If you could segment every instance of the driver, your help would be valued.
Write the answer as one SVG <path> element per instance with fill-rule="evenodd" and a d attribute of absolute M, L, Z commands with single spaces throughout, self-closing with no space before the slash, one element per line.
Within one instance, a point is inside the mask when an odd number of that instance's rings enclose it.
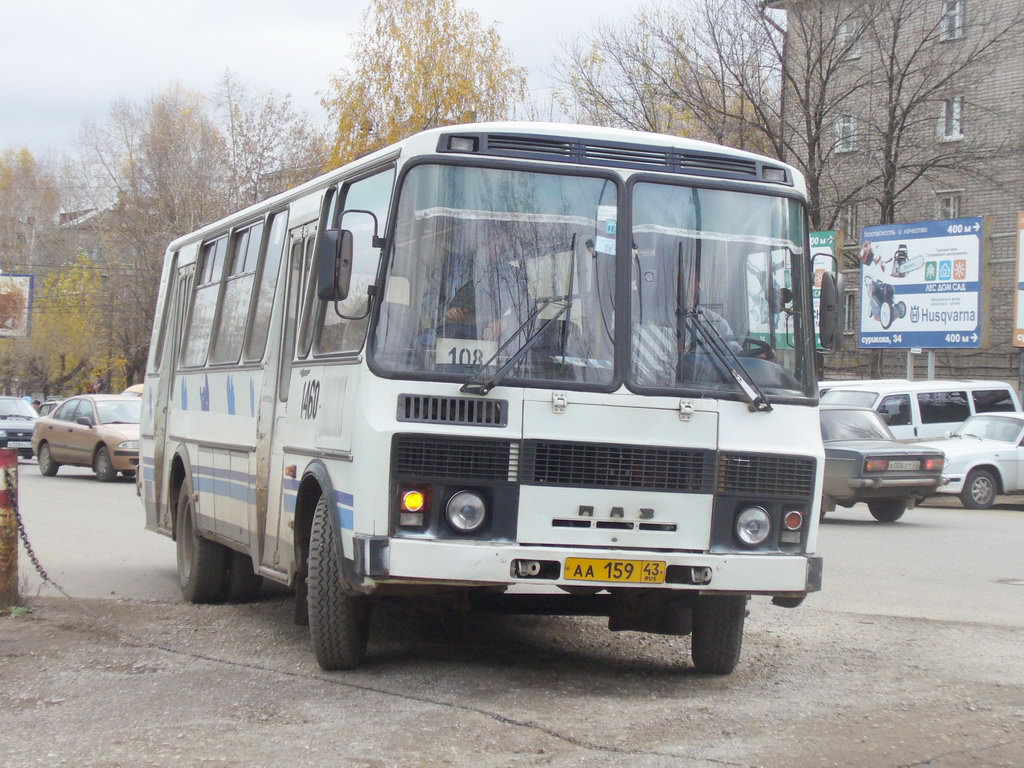
<path fill-rule="evenodd" d="M 493 340 L 503 342 L 519 325 L 528 314 L 530 303 L 526 274 L 520 265 L 509 258 L 506 239 L 499 236 L 498 231 L 488 230 L 484 234 L 477 251 L 473 254 L 453 253 L 449 259 L 445 283 L 449 290 L 447 300 L 442 296 L 443 319 L 438 331 L 443 336 L 450 338 Z"/>

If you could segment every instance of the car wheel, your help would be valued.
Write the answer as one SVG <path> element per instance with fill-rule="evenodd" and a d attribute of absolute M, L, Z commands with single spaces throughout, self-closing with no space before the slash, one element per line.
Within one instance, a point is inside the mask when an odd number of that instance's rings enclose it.
<path fill-rule="evenodd" d="M 186 481 L 181 487 L 178 497 L 176 524 L 176 545 L 178 578 L 183 596 L 189 603 L 216 603 L 224 600 L 226 591 L 228 556 L 228 548 L 201 537 L 196 524 L 190 484 Z"/>
<path fill-rule="evenodd" d="M 43 442 L 39 447 L 38 464 L 40 472 L 43 476 L 52 477 L 57 474 L 60 464 L 53 460 L 48 443 Z"/>
<path fill-rule="evenodd" d="M 365 656 L 370 626 L 370 606 L 367 597 L 353 593 L 343 579 L 340 560 L 326 498 L 321 496 L 315 510 L 309 546 L 307 587 L 308 615 L 311 643 L 318 663 L 323 670 L 352 669 L 359 665 Z"/>
<path fill-rule="evenodd" d="M 975 469 L 969 473 L 960 496 L 962 502 L 965 507 L 972 509 L 987 509 L 991 507 L 997 494 L 997 484 L 994 476 L 990 471 L 982 469 Z"/>
<path fill-rule="evenodd" d="M 117 472 L 113 467 L 109 452 L 105 445 L 101 445 L 95 452 L 93 460 L 93 470 L 97 479 L 101 482 L 111 482 L 117 478 Z"/>
<path fill-rule="evenodd" d="M 735 668 L 740 656 L 746 610 L 747 596 L 699 596 L 693 610 L 693 625 L 691 641 L 691 656 L 695 666 L 700 672 L 723 675 L 731 673 Z"/>
<path fill-rule="evenodd" d="M 871 514 L 877 521 L 887 523 L 895 522 L 902 517 L 907 508 L 906 501 L 902 499 L 880 499 L 867 502 Z"/>

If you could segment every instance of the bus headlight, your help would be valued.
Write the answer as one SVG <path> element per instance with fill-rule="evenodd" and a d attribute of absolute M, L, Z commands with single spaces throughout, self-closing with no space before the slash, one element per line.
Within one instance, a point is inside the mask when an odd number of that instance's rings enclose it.
<path fill-rule="evenodd" d="M 751 547 L 758 546 L 768 538 L 771 530 L 771 523 L 769 514 L 762 507 L 748 507 L 740 512 L 736 517 L 735 530 L 737 537 L 742 544 Z"/>
<path fill-rule="evenodd" d="M 486 506 L 483 499 L 476 493 L 468 491 L 460 491 L 451 497 L 447 504 L 446 513 L 450 525 L 459 532 L 470 533 L 479 529 L 483 524 L 486 518 Z"/>

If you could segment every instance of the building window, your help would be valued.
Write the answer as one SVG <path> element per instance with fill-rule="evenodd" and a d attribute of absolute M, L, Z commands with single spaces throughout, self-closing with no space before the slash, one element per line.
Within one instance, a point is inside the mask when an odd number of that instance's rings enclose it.
<path fill-rule="evenodd" d="M 940 138 L 945 141 L 955 141 L 963 138 L 962 129 L 963 97 L 959 96 L 943 100 L 939 130 Z"/>
<path fill-rule="evenodd" d="M 858 59 L 862 55 L 861 32 L 860 26 L 856 20 L 848 19 L 840 23 L 837 31 L 836 42 L 841 55 L 842 59 L 847 60 Z"/>
<path fill-rule="evenodd" d="M 854 202 L 843 207 L 841 213 L 841 226 L 848 240 L 853 243 L 859 238 L 858 221 L 858 205 Z"/>
<path fill-rule="evenodd" d="M 941 191 L 936 193 L 937 197 L 937 215 L 939 219 L 955 219 L 961 217 L 961 193 L 958 191 Z"/>
<path fill-rule="evenodd" d="M 835 127 L 836 138 L 835 149 L 837 153 L 851 152 L 856 149 L 857 141 L 857 122 L 855 116 L 851 115 L 842 115 L 836 120 Z"/>
<path fill-rule="evenodd" d="M 942 0 L 942 16 L 940 22 L 940 40 L 952 40 L 961 38 L 965 35 L 966 19 L 966 0 Z"/>
<path fill-rule="evenodd" d="M 844 329 L 846 333 L 853 333 L 857 331 L 857 321 L 856 314 L 858 302 L 858 295 L 854 292 L 846 292 L 845 296 Z"/>

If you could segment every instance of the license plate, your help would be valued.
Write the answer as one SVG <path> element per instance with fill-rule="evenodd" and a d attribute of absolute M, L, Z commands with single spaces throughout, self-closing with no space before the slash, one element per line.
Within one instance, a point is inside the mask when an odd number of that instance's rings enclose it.
<path fill-rule="evenodd" d="M 565 562 L 564 578 L 569 580 L 656 584 L 665 583 L 666 563 L 661 561 L 621 560 L 594 559 L 568 557 Z"/>
<path fill-rule="evenodd" d="M 918 470 L 920 466 L 920 461 L 904 460 L 898 460 L 894 461 L 890 461 L 888 465 L 889 470 L 903 471 L 912 470 Z"/>
<path fill-rule="evenodd" d="M 7 447 L 12 448 L 27 448 L 31 447 L 31 441 L 10 441 L 7 443 Z"/>

